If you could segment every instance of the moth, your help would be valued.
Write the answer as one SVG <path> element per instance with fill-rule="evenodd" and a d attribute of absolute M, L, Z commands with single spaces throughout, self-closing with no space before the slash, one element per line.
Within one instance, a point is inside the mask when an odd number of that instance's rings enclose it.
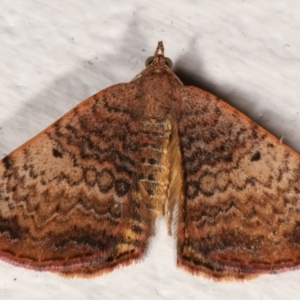
<path fill-rule="evenodd" d="M 0 255 L 1 259 L 17 265 L 37 270 L 53 271 L 67 276 L 87 276 L 100 274 L 142 259 L 146 252 L 149 239 L 155 232 L 155 218 L 164 213 L 169 234 L 173 234 L 177 240 L 177 264 L 192 273 L 205 275 L 216 280 L 232 278 L 243 279 L 262 273 L 270 273 L 296 268 L 300 263 L 300 159 L 299 155 L 244 115 L 212 94 L 192 86 L 184 86 L 171 69 L 170 60 L 165 57 L 163 43 L 159 42 L 154 55 L 147 62 L 147 67 L 129 83 L 116 84 L 99 92 L 81 103 L 43 131 L 2 159 L 0 163 Z"/>

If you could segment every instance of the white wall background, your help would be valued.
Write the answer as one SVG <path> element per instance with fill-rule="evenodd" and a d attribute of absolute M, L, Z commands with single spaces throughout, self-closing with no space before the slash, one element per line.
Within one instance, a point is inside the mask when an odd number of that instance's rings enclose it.
<path fill-rule="evenodd" d="M 54 0 L 50 1 L 28 0 L 2 0 L 0 14 L 0 152 L 1 158 L 42 130 L 85 98 L 112 84 L 129 81 L 143 69 L 145 59 L 154 52 L 158 40 L 164 41 L 166 55 L 173 60 L 175 70 L 185 83 L 201 87 L 221 97 L 256 121 L 279 138 L 284 137 L 284 142 L 300 152 L 300 5 L 298 0 L 259 1 L 243 0 L 178 1 L 144 0 L 111 1 L 101 0 Z M 264 299 L 300 299 L 300 270 L 272 275 L 263 275 L 254 280 L 245 282 L 227 282 L 217 283 L 205 278 L 193 276 L 175 266 L 175 244 L 173 238 L 167 236 L 165 222 L 159 219 L 157 223 L 157 233 L 151 244 L 148 255 L 141 263 L 117 270 L 109 274 L 91 279 L 66 279 L 52 273 L 27 270 L 0 261 L 0 299 Z"/>

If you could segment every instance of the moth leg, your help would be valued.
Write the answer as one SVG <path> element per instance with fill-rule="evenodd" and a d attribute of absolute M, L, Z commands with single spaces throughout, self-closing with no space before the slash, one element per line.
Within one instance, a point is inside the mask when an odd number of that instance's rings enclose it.
<path fill-rule="evenodd" d="M 173 215 L 173 211 L 174 210 L 170 209 L 170 202 L 168 198 L 163 205 L 163 214 L 167 225 L 168 235 L 171 236 L 172 234 L 172 227 Z"/>

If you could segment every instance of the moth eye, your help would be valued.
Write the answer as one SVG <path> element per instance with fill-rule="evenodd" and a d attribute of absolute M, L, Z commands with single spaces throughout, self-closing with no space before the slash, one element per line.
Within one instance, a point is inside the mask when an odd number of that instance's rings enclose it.
<path fill-rule="evenodd" d="M 147 58 L 145 62 L 145 66 L 147 67 L 153 62 L 154 56 L 151 56 Z M 167 66 L 171 69 L 173 64 L 172 63 L 171 59 L 167 57 L 165 57 L 165 62 Z"/>
<path fill-rule="evenodd" d="M 165 57 L 165 61 L 167 65 L 170 69 L 172 68 L 173 64 L 171 59 L 167 57 Z"/>
<path fill-rule="evenodd" d="M 154 56 L 151 56 L 147 58 L 145 62 L 145 66 L 147 67 L 153 62 Z"/>

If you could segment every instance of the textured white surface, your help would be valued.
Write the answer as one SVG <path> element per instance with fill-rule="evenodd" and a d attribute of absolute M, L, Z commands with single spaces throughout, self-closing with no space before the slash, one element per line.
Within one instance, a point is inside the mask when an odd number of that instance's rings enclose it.
<path fill-rule="evenodd" d="M 299 16 L 300 4 L 299 0 L 259 1 L 234 0 L 222 1 L 213 0 L 183 1 L 140 0 L 136 1 L 63 0 L 41 1 L 2 0 L 0 22 L 0 153 L 2 157 L 42 130 L 81 101 L 100 90 L 115 83 L 128 82 L 144 68 L 144 60 L 154 52 L 158 40 L 164 41 L 166 55 L 173 60 L 175 70 L 185 83 L 204 88 L 224 99 L 280 138 L 284 135 L 284 142 L 299 152 L 300 148 L 300 20 Z M 26 270 L 0 261 L 0 299 L 298 299 L 300 295 L 300 270 L 272 275 L 263 275 L 254 280 L 245 282 L 225 282 L 217 283 L 202 277 L 193 276 L 175 266 L 175 240 L 167 236 L 165 222 L 159 218 L 157 225 L 157 233 L 151 242 L 148 255 L 141 263 L 117 270 L 107 275 L 88 279 L 66 279 L 51 273 Z"/>

